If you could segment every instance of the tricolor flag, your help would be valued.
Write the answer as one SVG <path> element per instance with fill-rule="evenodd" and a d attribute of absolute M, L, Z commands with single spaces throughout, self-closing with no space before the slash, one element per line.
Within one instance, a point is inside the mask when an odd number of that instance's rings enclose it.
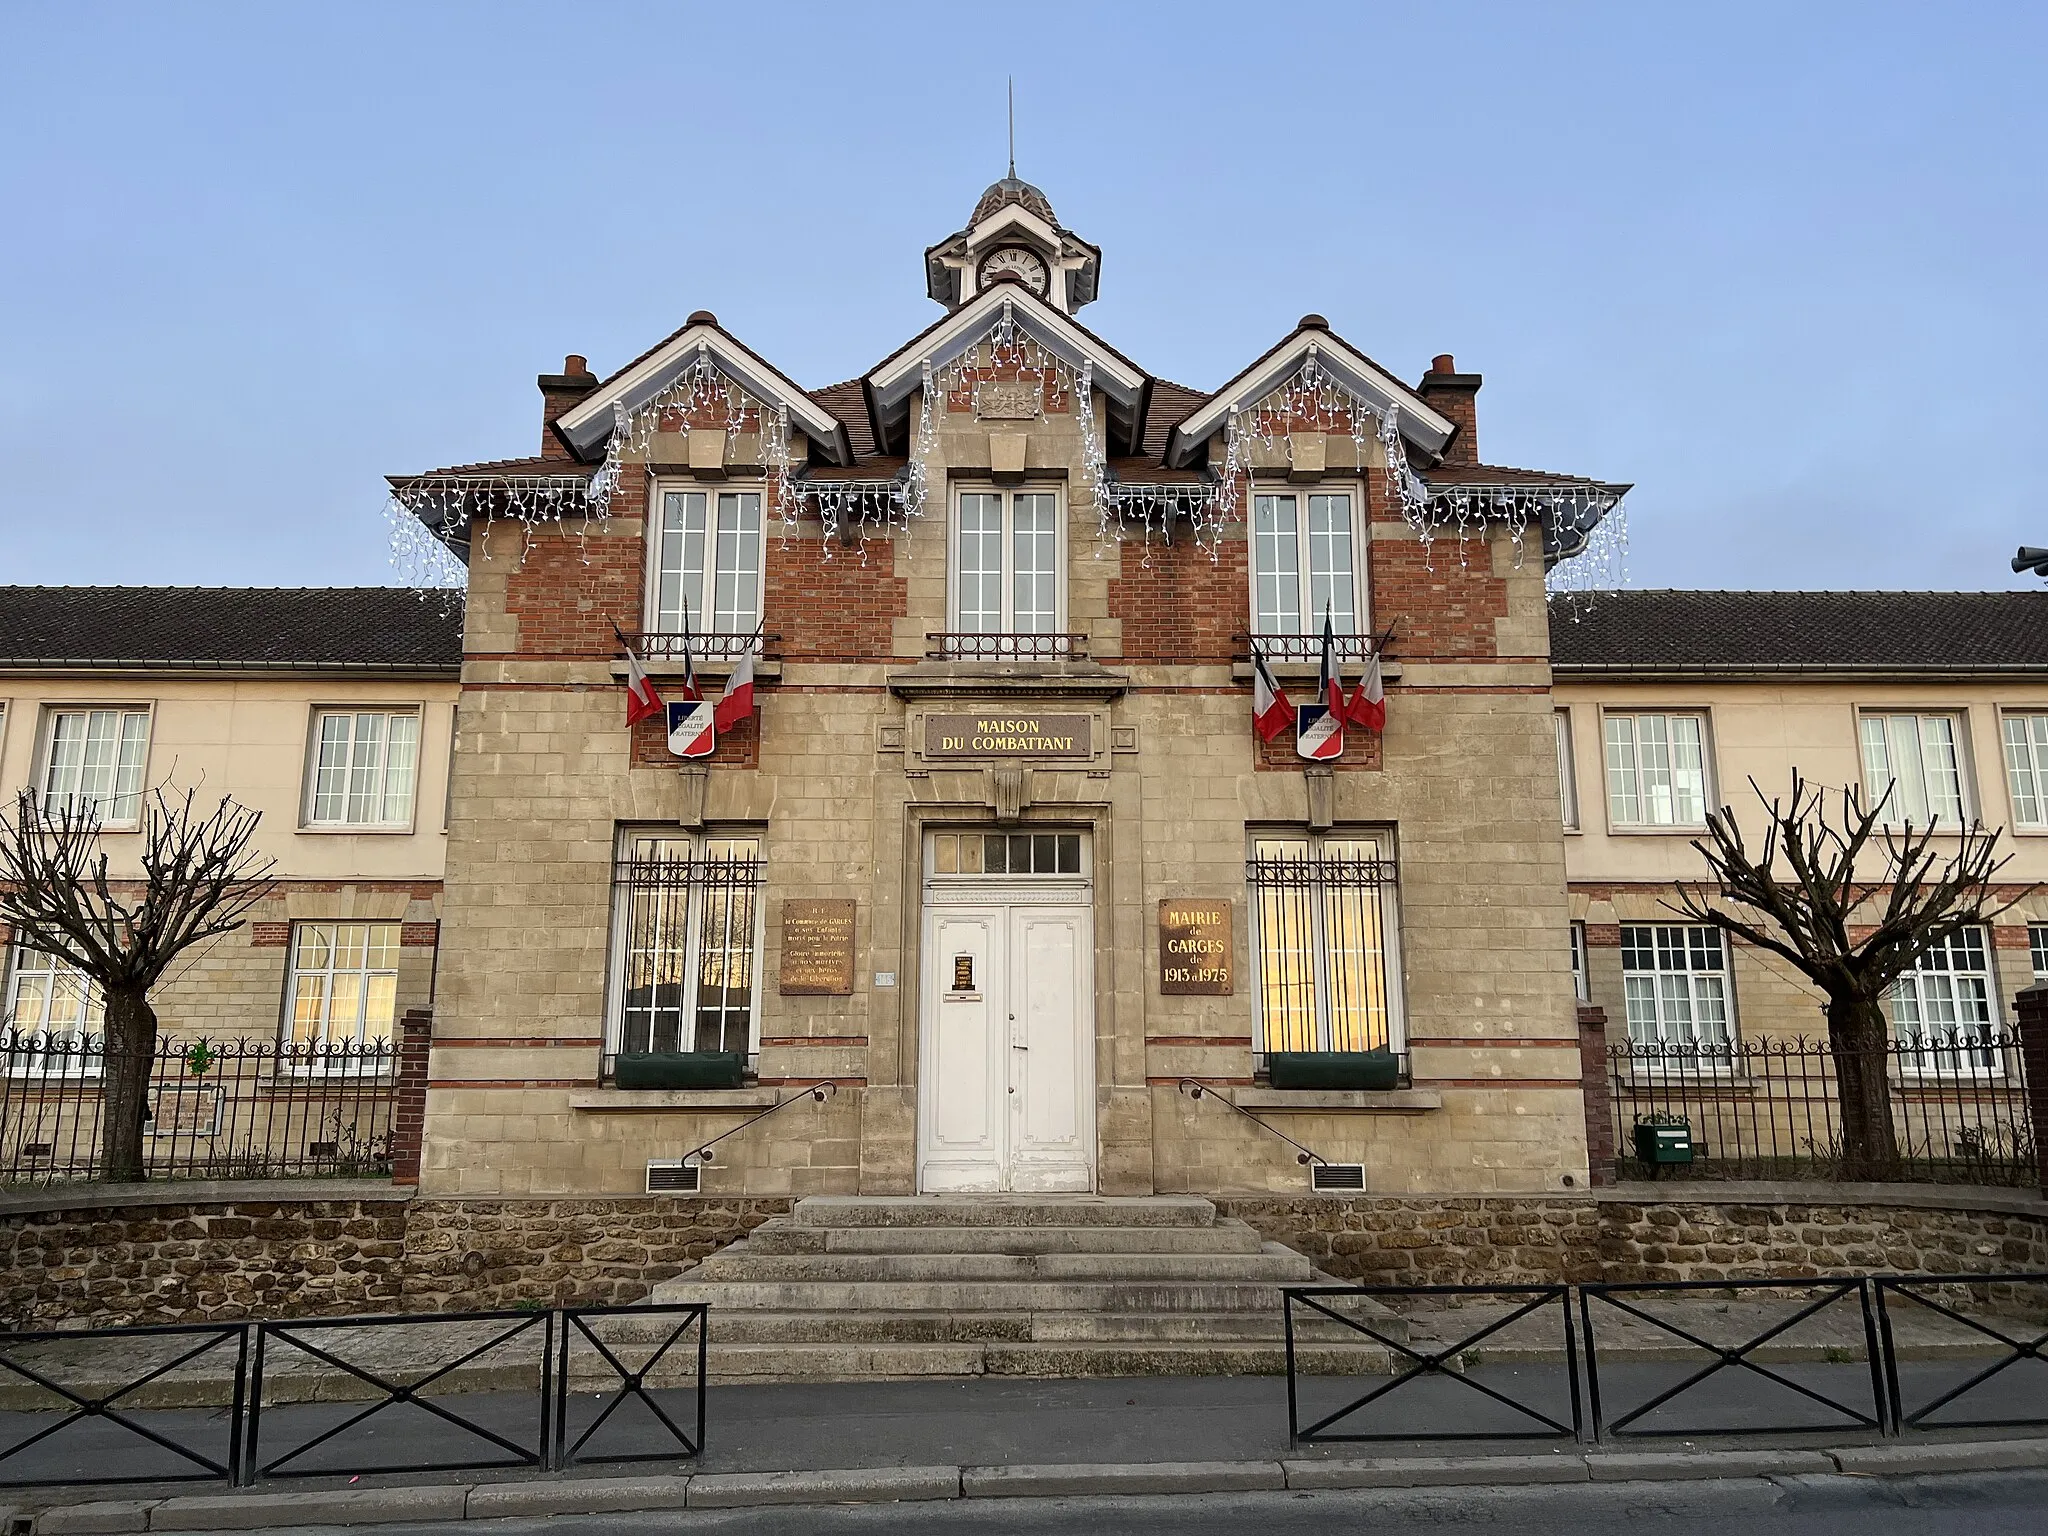
<path fill-rule="evenodd" d="M 1369 656 L 1366 672 L 1345 701 L 1343 713 L 1346 722 L 1377 732 L 1385 729 L 1386 709 L 1381 664 L 1382 641 L 1374 644 Z"/>
<path fill-rule="evenodd" d="M 668 742 L 672 754 L 684 758 L 708 757 L 716 748 L 716 706 L 705 702 L 694 669 L 693 648 L 690 635 L 686 603 L 683 618 L 683 642 L 685 669 L 679 700 L 667 703 Z"/>
<path fill-rule="evenodd" d="M 729 677 L 723 694 L 714 708 L 715 728 L 720 731 L 728 731 L 753 714 L 754 650 L 751 642 L 737 660 Z"/>
<path fill-rule="evenodd" d="M 627 691 L 629 696 L 627 722 L 629 728 L 643 719 L 661 715 L 664 710 L 664 704 L 644 669 L 640 660 L 615 624 L 615 633 L 625 651 L 628 662 Z"/>
<path fill-rule="evenodd" d="M 1331 761 L 1341 756 L 1343 749 L 1343 690 L 1336 674 L 1333 629 L 1330 619 L 1326 613 L 1317 690 L 1318 703 L 1296 707 L 1297 755 L 1310 761 Z"/>
<path fill-rule="evenodd" d="M 1269 742 L 1286 730 L 1293 716 L 1293 710 L 1284 692 L 1273 678 L 1263 653 L 1254 642 L 1251 647 L 1254 670 L 1254 728 L 1262 740 Z"/>

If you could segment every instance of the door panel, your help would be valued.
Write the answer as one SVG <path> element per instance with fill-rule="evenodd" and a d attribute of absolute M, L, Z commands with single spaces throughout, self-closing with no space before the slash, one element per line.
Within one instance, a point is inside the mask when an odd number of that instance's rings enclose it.
<path fill-rule="evenodd" d="M 1088 914 L 1085 909 L 1037 909 L 1022 906 L 1010 912 L 1011 1077 L 1015 1090 L 1009 1188 L 1040 1191 L 1086 1191 L 1092 1189 L 1092 989 L 1088 984 Z"/>
<path fill-rule="evenodd" d="M 1006 1137 L 1007 1065 L 999 1049 L 1002 983 L 996 911 L 953 911 L 934 914 L 928 925 L 925 988 L 927 1026 L 921 1089 L 923 1187 L 932 1190 L 1001 1190 Z"/>

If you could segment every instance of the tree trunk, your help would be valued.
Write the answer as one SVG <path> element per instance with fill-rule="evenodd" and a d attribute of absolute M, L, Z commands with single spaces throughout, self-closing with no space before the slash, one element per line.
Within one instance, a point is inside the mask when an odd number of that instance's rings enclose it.
<path fill-rule="evenodd" d="M 1843 1179 L 1871 1181 L 1894 1180 L 1900 1175 L 1900 1157 L 1892 1112 L 1888 1069 L 1891 1040 L 1888 1022 L 1879 997 L 1850 991 L 1830 998 L 1826 1009 L 1836 1073 L 1841 1123 Z"/>
<path fill-rule="evenodd" d="M 155 1053 L 157 1020 L 143 987 L 109 988 L 106 994 L 106 1046 L 102 1094 L 100 1179 L 111 1182 L 134 1181 L 147 1177 L 143 1153 L 145 1118 Z"/>

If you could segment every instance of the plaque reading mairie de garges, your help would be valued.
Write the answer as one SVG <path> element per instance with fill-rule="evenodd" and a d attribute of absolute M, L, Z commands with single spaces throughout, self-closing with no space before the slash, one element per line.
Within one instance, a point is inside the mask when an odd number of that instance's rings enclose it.
<path fill-rule="evenodd" d="M 993 709 L 985 712 L 929 714 L 924 717 L 925 742 L 923 756 L 927 759 L 984 759 L 1010 757 L 1092 759 L 1092 716 L 1085 713 L 1045 713 L 1027 710 Z"/>
<path fill-rule="evenodd" d="M 779 992 L 783 995 L 847 995 L 853 991 L 854 963 L 855 903 L 852 899 L 793 899 L 783 901 L 779 979 Z"/>
<path fill-rule="evenodd" d="M 1159 905 L 1160 987 L 1161 995 L 1231 995 L 1233 991 L 1233 939 L 1232 906 L 1228 900 L 1183 898 L 1162 900 Z"/>

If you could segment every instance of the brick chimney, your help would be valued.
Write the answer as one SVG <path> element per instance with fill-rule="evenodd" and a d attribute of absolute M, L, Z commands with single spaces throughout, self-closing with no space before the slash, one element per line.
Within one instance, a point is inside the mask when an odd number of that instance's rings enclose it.
<path fill-rule="evenodd" d="M 599 379 L 591 372 L 584 356 L 572 354 L 566 357 L 561 374 L 540 374 L 537 381 L 543 397 L 543 426 L 540 456 L 549 459 L 571 459 L 573 455 L 567 445 L 553 429 L 555 421 L 579 402 L 598 385 Z"/>
<path fill-rule="evenodd" d="M 1430 406 L 1456 425 L 1458 429 L 1444 450 L 1443 457 L 1446 464 L 1475 464 L 1479 462 L 1476 419 L 1476 395 L 1482 385 L 1482 375 L 1458 372 L 1452 354 L 1442 354 L 1434 358 L 1417 391 Z"/>

